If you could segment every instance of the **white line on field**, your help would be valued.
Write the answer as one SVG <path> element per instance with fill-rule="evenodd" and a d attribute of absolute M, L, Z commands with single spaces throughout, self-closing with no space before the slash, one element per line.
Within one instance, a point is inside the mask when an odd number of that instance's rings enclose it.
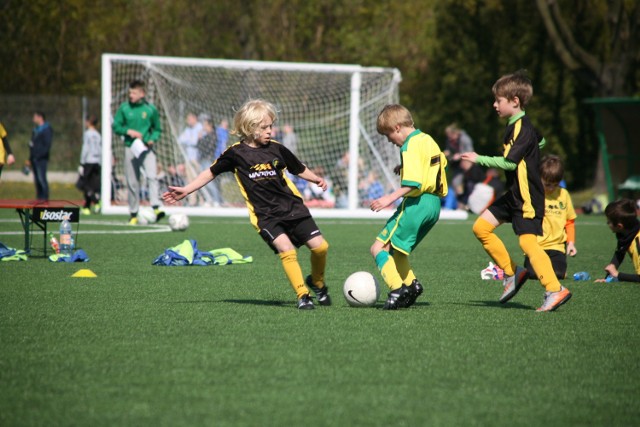
<path fill-rule="evenodd" d="M 137 234 L 158 233 L 171 232 L 169 225 L 155 224 L 150 224 L 145 226 L 139 225 L 134 227 L 122 222 L 112 221 L 96 221 L 86 220 L 81 223 L 84 225 L 98 225 L 122 227 L 122 230 L 87 230 L 81 227 L 79 231 L 83 234 Z M 0 235 L 23 235 L 24 231 L 0 231 Z M 19 224 L 20 220 L 0 219 L 0 222 L 5 223 L 15 223 Z M 51 231 L 56 230 L 53 227 Z"/>

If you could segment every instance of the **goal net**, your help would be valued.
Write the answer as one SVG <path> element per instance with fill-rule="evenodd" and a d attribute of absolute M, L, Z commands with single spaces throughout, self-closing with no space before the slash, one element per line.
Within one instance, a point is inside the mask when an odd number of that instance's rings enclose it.
<path fill-rule="evenodd" d="M 120 137 L 112 132 L 111 125 L 114 115 L 121 104 L 128 101 L 128 85 L 133 80 L 145 81 L 147 100 L 158 108 L 163 133 L 154 146 L 158 161 L 158 176 L 161 192 L 166 191 L 167 186 L 186 183 L 211 164 L 217 153 L 238 140 L 229 133 L 234 113 L 248 99 L 263 98 L 273 103 L 278 109 L 277 130 L 273 138 L 289 147 L 311 169 L 325 177 L 330 183 L 330 190 L 320 194 L 315 186 L 293 179 L 314 215 L 332 217 L 350 217 L 367 216 L 368 201 L 396 189 L 399 183 L 392 170 L 399 162 L 399 150 L 376 132 L 376 116 L 386 104 L 398 102 L 398 88 L 401 78 L 398 69 L 340 65 L 184 58 L 105 54 L 102 58 L 102 121 L 103 155 L 102 200 L 104 213 L 127 213 L 127 191 L 123 165 L 124 145 Z M 194 215 L 248 215 L 244 201 L 232 174 L 223 174 L 212 183 L 182 201 L 180 205 L 165 208 L 169 213 L 178 211 Z M 142 176 L 141 200 L 143 205 L 149 201 L 148 189 Z M 190 129 L 186 132 L 187 116 L 191 116 Z"/>

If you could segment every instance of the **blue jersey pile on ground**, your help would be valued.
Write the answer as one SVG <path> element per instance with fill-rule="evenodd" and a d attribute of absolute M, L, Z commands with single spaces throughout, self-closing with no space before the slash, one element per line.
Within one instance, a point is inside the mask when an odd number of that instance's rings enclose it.
<path fill-rule="evenodd" d="M 243 256 L 230 248 L 215 249 L 208 251 L 199 251 L 196 240 L 186 240 L 174 247 L 166 249 L 164 253 L 156 258 L 151 264 L 161 266 L 178 266 L 197 265 L 201 266 L 214 265 L 243 264 L 253 262 L 252 256 Z"/>
<path fill-rule="evenodd" d="M 0 261 L 27 261 L 27 255 L 24 250 L 20 250 L 13 248 L 8 247 L 0 242 Z"/>
<path fill-rule="evenodd" d="M 88 262 L 89 258 L 85 251 L 80 248 L 71 255 L 55 254 L 49 256 L 49 260 L 52 262 L 65 262 L 69 263 L 76 262 Z"/>

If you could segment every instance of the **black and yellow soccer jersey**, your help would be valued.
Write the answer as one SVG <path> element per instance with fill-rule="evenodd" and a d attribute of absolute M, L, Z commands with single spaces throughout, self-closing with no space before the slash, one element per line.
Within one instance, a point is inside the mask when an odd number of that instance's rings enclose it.
<path fill-rule="evenodd" d="M 445 170 L 447 163 L 446 157 L 442 153 L 439 147 L 431 136 L 417 129 L 409 135 L 401 148 L 401 159 L 402 163 L 401 174 L 401 186 L 414 187 L 405 197 L 416 197 L 426 193 L 431 193 L 443 197 L 448 193 Z"/>
<path fill-rule="evenodd" d="M 640 223 L 636 222 L 634 227 L 621 233 L 616 233 L 617 241 L 617 247 L 611 262 L 613 264 L 618 268 L 624 259 L 626 253 L 628 254 L 632 261 L 635 272 L 634 274 L 619 272 L 618 279 L 621 281 L 640 282 Z"/>
<path fill-rule="evenodd" d="M 540 157 L 539 144 L 541 137 L 537 132 L 527 116 L 522 112 L 509 120 L 504 137 L 504 157 L 517 165 L 514 171 L 505 171 L 508 192 L 511 198 L 511 206 L 517 211 L 522 213 L 522 217 L 526 219 L 543 218 L 544 214 L 544 190 L 539 172 Z"/>
<path fill-rule="evenodd" d="M 544 250 L 555 250 L 565 252 L 565 243 L 567 240 L 567 235 L 565 228 L 568 220 L 575 220 L 577 216 L 574 209 L 569 193 L 566 189 L 558 187 L 557 189 L 545 197 L 545 213 L 543 221 L 543 235 L 538 237 L 538 242 Z"/>
<path fill-rule="evenodd" d="M 292 182 L 287 177 L 285 173 L 285 167 L 291 174 L 296 175 L 303 172 L 306 167 L 293 153 L 281 144 L 272 140 L 269 144 L 255 148 L 241 142 L 231 145 L 209 168 L 215 177 L 225 172 L 233 172 L 249 210 L 252 224 L 260 231 L 260 221 L 275 219 L 295 219 L 310 216 L 310 212 L 303 202 L 302 196 Z"/>

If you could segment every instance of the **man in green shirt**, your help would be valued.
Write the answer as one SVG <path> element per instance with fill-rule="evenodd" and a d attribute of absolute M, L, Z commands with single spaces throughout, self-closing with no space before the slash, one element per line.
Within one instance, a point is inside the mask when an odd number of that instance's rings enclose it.
<path fill-rule="evenodd" d="M 142 168 L 147 179 L 150 201 L 156 216 L 156 223 L 166 215 L 160 208 L 159 187 L 157 177 L 156 155 L 153 149 L 154 145 L 160 138 L 161 128 L 158 111 L 155 106 L 145 99 L 145 83 L 139 80 L 133 80 L 129 86 L 129 102 L 123 102 L 116 113 L 112 127 L 115 133 L 123 137 L 125 148 L 124 166 L 128 190 L 128 201 L 131 218 L 130 216 L 129 225 L 138 225 L 138 220 L 137 216 L 140 203 L 140 169 Z"/>

